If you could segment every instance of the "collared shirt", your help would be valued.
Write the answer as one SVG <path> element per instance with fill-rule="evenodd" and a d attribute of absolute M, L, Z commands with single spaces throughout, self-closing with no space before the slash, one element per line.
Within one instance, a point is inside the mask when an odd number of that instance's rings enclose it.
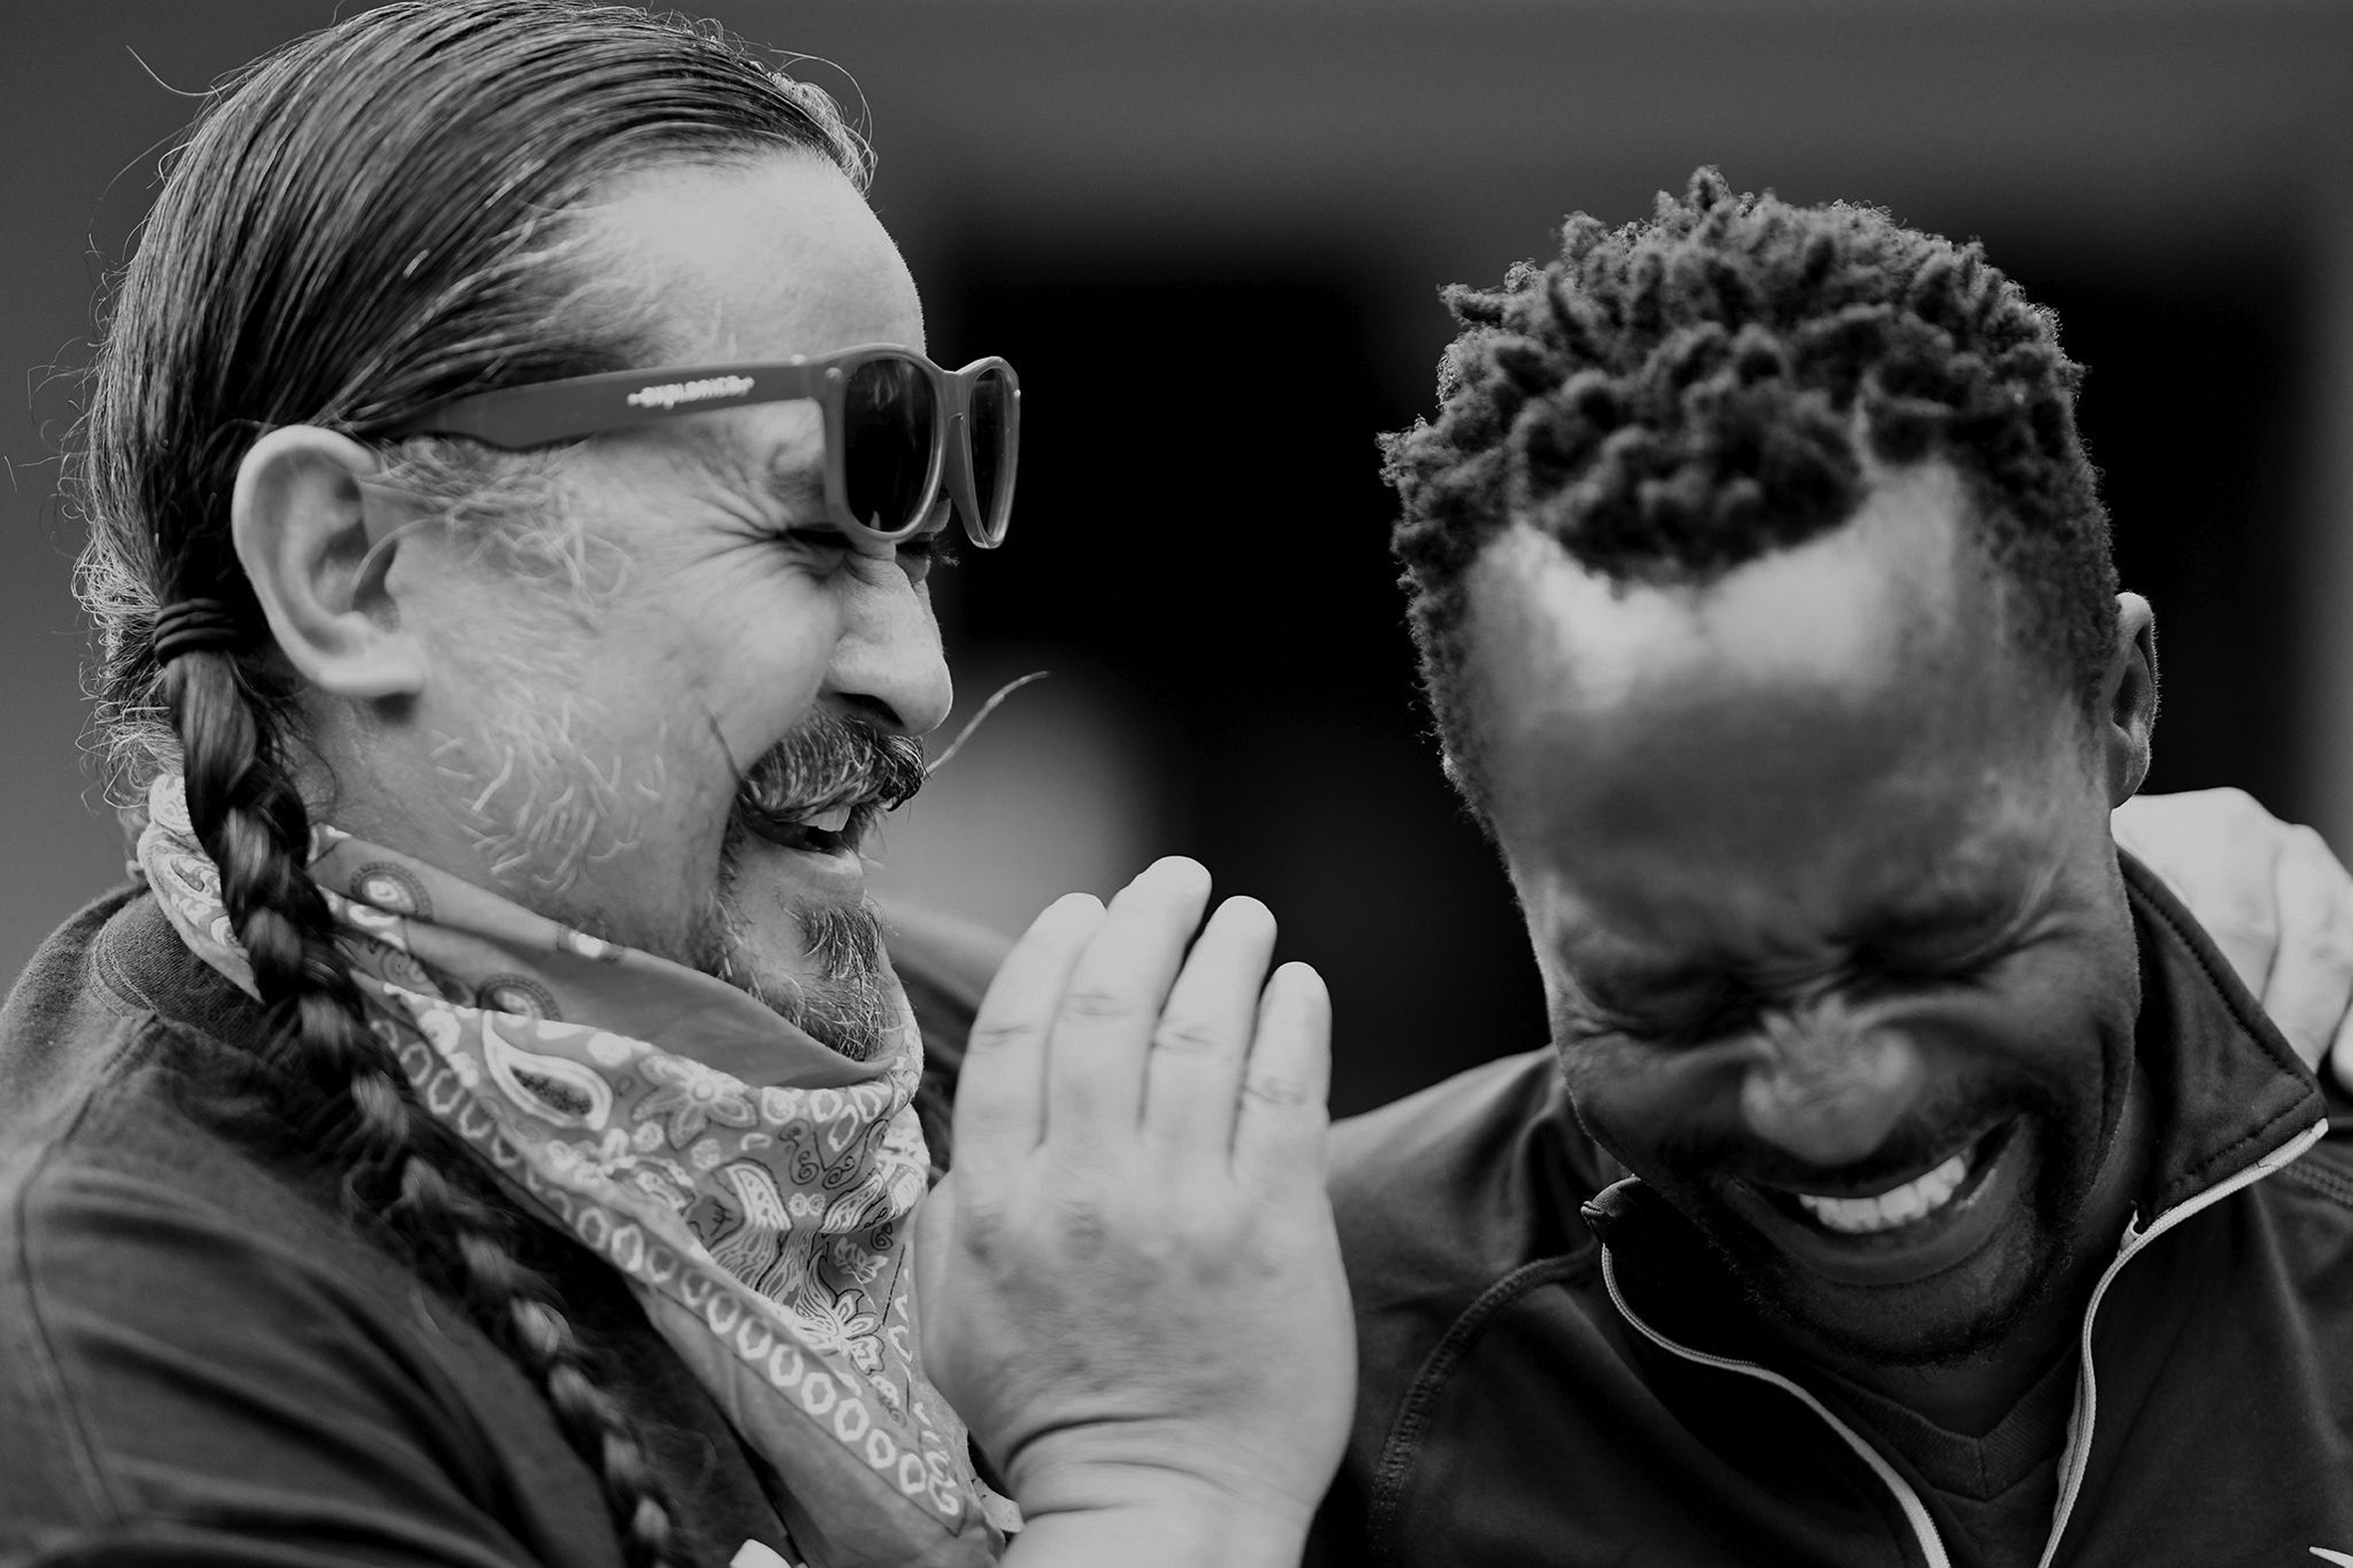
<path fill-rule="evenodd" d="M 1616 1172 L 1578 1129 L 1555 1064 L 1543 1052 L 1495 1064 L 1341 1127 L 1333 1187 L 1359 1316 L 1360 1395 L 1350 1451 L 1318 1532 L 1328 1561 L 1428 1565 L 1907 1565 L 1913 1568 L 2012 1560 L 2000 1542 L 1976 1538 L 1949 1471 L 1847 1388 L 1796 1361 L 1750 1314 L 1737 1284 L 1685 1220 L 1645 1185 Z M 2145 981 L 2137 1057 L 2153 1088 L 2154 1153 L 2135 1216 L 2086 1314 L 2036 1561 L 2091 1565 L 2313 1563 L 2312 1547 L 2353 1556 L 2353 1132 L 2323 1137 L 2324 1096 L 2178 902 L 2128 856 L 2126 868 Z"/>

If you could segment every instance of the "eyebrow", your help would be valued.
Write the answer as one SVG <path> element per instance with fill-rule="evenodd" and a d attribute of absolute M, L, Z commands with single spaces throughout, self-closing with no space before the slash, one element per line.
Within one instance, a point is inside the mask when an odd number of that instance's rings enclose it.
<path fill-rule="evenodd" d="M 1611 937 L 1563 947 L 1562 956 L 1577 987 L 1591 1000 L 1606 1006 L 1631 998 L 1711 983 L 1723 973 L 1714 965 L 1652 953 Z"/>
<path fill-rule="evenodd" d="M 769 498 L 796 518 L 826 524 L 822 450 L 809 460 L 796 460 L 793 444 L 771 446 L 764 457 L 747 451 L 731 432 L 698 426 L 692 421 L 678 421 L 668 432 L 704 477 L 724 490 Z"/>
<path fill-rule="evenodd" d="M 1990 933 L 2028 919 L 2047 902 L 2058 883 L 2058 867 L 2044 862 L 2026 882 L 2005 887 L 1963 883 L 1948 871 L 1909 891 L 1903 899 L 1876 912 L 1867 927 L 1872 939 L 1880 942 L 1929 937 L 1955 932 Z"/>
<path fill-rule="evenodd" d="M 1866 924 L 1860 945 L 1934 937 L 1958 931 L 1990 930 L 2013 921 L 2032 900 L 1988 893 L 1954 891 L 1912 897 L 1903 903 L 1875 914 Z"/>
<path fill-rule="evenodd" d="M 2021 896 L 1998 890 L 1942 884 L 1909 891 L 1902 901 L 1876 910 L 1852 932 L 1840 935 L 1838 945 L 1850 955 L 1949 937 L 1991 938 L 2027 920 L 2045 902 L 2056 878 L 2048 871 L 2038 875 Z M 1563 948 L 1561 955 L 1580 990 L 1603 1007 L 1731 981 L 1743 985 L 1762 983 L 1763 978 L 1743 967 L 1662 954 L 1613 936 L 1599 935 Z"/>

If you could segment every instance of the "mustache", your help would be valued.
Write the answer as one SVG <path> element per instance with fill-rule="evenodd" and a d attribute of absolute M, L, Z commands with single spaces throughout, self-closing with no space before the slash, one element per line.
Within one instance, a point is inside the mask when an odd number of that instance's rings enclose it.
<path fill-rule="evenodd" d="M 805 816 L 844 805 L 882 811 L 901 805 L 919 791 L 927 776 L 921 741 L 828 714 L 818 714 L 789 735 L 739 776 L 738 798 L 743 804 L 776 818 Z"/>
<path fill-rule="evenodd" d="M 1712 1169 L 1771 1186 L 1803 1190 L 1826 1183 L 1856 1186 L 1891 1185 L 1978 1138 L 1995 1125 L 2020 1118 L 2046 1123 L 2064 1117 L 2066 1108 L 2042 1084 L 2029 1081 L 1960 1086 L 1931 1104 L 1916 1106 L 1901 1117 L 1869 1155 L 1831 1170 L 1795 1159 L 1789 1152 L 1739 1130 L 1723 1129 L 1670 1140 L 1660 1153 L 1687 1169 Z"/>

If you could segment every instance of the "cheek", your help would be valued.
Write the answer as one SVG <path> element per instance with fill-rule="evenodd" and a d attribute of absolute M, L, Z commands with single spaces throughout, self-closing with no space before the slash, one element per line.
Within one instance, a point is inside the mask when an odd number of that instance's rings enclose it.
<path fill-rule="evenodd" d="M 1670 1051 L 1647 1047 L 1613 1036 L 1577 1040 L 1555 1025 L 1556 1051 L 1577 1116 L 1587 1132 L 1631 1169 L 1654 1177 L 1663 1151 L 1704 1146 L 1731 1131 L 1736 1116 L 1740 1072 L 1728 1048 L 1712 1047 Z"/>
<path fill-rule="evenodd" d="M 2040 936 L 2006 957 L 1997 969 L 1963 995 L 1962 1015 L 1989 1054 L 2011 1057 L 2023 1068 L 2049 1080 L 2091 1081 L 2120 1065 L 2115 1059 L 2130 1053 L 2141 1001 L 2137 942 L 2119 886 L 2115 900 L 2080 895 Z"/>
<path fill-rule="evenodd" d="M 672 618 L 667 639 L 658 654 L 633 669 L 616 670 L 617 679 L 644 684 L 659 701 L 693 719 L 707 735 L 714 722 L 742 764 L 748 764 L 809 713 L 827 683 L 841 619 L 833 598 L 811 582 L 771 582 L 761 592 L 737 591 L 701 595 Z"/>

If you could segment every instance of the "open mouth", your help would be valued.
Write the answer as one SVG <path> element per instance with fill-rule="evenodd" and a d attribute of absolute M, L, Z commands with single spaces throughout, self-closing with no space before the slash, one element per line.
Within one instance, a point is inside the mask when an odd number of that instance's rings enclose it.
<path fill-rule="evenodd" d="M 865 835 L 882 813 L 914 796 L 927 775 L 919 742 L 820 713 L 738 771 L 731 812 L 734 826 L 759 841 L 801 855 L 800 873 L 839 880 L 855 869 Z"/>
<path fill-rule="evenodd" d="M 1814 1230 L 1840 1237 L 1887 1236 L 1921 1226 L 1957 1206 L 1964 1206 L 2003 1152 L 2014 1123 L 2004 1123 L 1980 1134 L 1927 1169 L 1903 1181 L 1868 1192 L 1830 1193 L 1751 1184 L 1777 1212 Z"/>
<path fill-rule="evenodd" d="M 739 792 L 735 809 L 747 828 L 761 838 L 785 848 L 819 855 L 836 856 L 855 853 L 879 807 L 868 801 L 842 802 L 793 815 L 765 807 Z"/>

